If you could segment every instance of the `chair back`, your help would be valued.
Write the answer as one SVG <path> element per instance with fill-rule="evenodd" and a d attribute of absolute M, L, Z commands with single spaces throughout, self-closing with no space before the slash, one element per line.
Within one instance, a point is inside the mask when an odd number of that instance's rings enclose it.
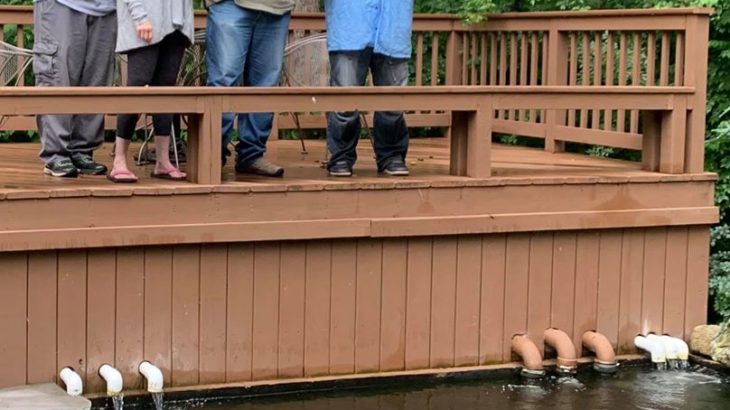
<path fill-rule="evenodd" d="M 5 86 L 16 86 L 21 84 L 21 80 L 32 67 L 32 58 L 33 54 L 31 50 L 14 46 L 5 42 L 0 42 L 0 85 Z"/>
<path fill-rule="evenodd" d="M 329 86 L 330 72 L 329 55 L 327 49 L 327 45 L 326 34 L 322 33 L 308 36 L 291 42 L 286 46 L 284 54 L 284 60 L 282 72 L 282 81 L 284 86 L 309 87 L 322 87 Z"/>

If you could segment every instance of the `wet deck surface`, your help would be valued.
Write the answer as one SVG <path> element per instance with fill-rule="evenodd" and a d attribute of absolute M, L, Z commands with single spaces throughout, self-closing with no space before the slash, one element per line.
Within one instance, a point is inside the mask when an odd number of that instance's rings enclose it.
<path fill-rule="evenodd" d="M 642 171 L 639 163 L 565 153 L 553 154 L 537 149 L 500 145 L 495 145 L 493 149 L 493 177 L 526 180 L 550 178 L 612 178 L 621 177 L 662 178 L 661 174 Z M 369 141 L 362 140 L 358 151 L 359 158 L 353 178 L 339 179 L 328 177 L 321 165 L 325 158 L 325 150 L 323 141 L 306 141 L 307 153 L 303 153 L 299 141 L 276 140 L 270 142 L 267 158 L 286 167 L 285 178 L 268 178 L 246 175 L 236 175 L 231 160 L 224 169 L 223 176 L 224 183 L 247 185 L 285 185 L 307 183 L 330 184 L 355 183 L 386 183 L 393 179 L 378 175 Z M 27 190 L 47 190 L 77 188 L 114 187 L 129 188 L 129 186 L 113 185 L 103 177 L 82 176 L 76 179 L 63 179 L 46 176 L 42 172 L 42 165 L 37 156 L 39 144 L 0 144 L 0 191 Z M 411 173 L 407 181 L 463 181 L 469 178 L 448 176 L 448 142 L 442 138 L 428 139 L 413 139 L 408 159 Z M 152 165 L 133 167 L 141 182 L 135 186 L 151 187 L 160 186 L 183 186 L 189 184 L 155 180 L 149 177 Z M 107 164 L 111 163 L 111 144 L 106 144 L 97 154 L 97 159 Z"/>

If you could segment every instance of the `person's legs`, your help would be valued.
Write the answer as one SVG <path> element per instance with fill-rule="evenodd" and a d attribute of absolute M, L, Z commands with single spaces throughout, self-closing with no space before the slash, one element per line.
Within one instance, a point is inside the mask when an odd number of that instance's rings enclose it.
<path fill-rule="evenodd" d="M 287 42 L 290 13 L 280 16 L 262 12 L 258 12 L 251 42 L 250 52 L 247 58 L 244 82 L 244 86 L 263 87 L 277 86 L 280 80 L 284 50 Z M 273 113 L 258 113 L 254 114 L 239 114 L 239 142 L 236 148 L 238 156 L 237 161 L 237 169 L 246 171 L 246 167 L 252 164 L 264 155 L 266 151 L 266 144 L 272 130 L 273 118 Z"/>
<path fill-rule="evenodd" d="M 360 115 L 358 111 L 351 112 L 328 112 L 327 131 L 327 146 L 331 156 L 328 164 L 328 168 L 332 174 L 334 165 L 339 164 L 338 169 L 343 165 L 347 169 L 351 169 L 357 158 L 356 149 L 361 129 Z M 364 86 L 367 79 L 368 69 L 372 55 L 372 48 L 366 50 L 350 52 L 336 52 L 330 53 L 330 85 L 335 87 L 348 86 Z M 343 172 L 343 176 L 349 176 L 350 172 Z"/>
<path fill-rule="evenodd" d="M 409 135 L 403 112 L 376 112 L 374 119 L 374 147 L 378 170 L 388 172 L 388 167 L 393 160 L 399 162 L 398 166 L 406 169 L 399 174 L 407 173 L 407 168 L 404 161 L 408 150 Z M 408 82 L 408 61 L 404 59 L 396 59 L 377 53 L 373 55 L 371 68 L 373 75 L 374 86 L 406 86 Z"/>
<path fill-rule="evenodd" d="M 127 157 L 130 143 L 135 131 L 136 125 L 139 118 L 139 114 L 122 114 L 117 116 L 117 134 L 115 142 L 115 151 L 113 167 L 109 175 L 111 180 L 123 182 L 132 182 L 138 180 L 135 174 L 128 169 Z M 127 52 L 128 70 L 129 76 L 127 82 L 127 86 L 143 86 L 150 85 L 154 76 L 160 49 L 159 44 L 157 44 Z"/>
<path fill-rule="evenodd" d="M 81 86 L 111 86 L 113 81 L 115 64 L 115 52 L 117 25 L 116 12 L 100 17 L 86 16 L 85 26 L 87 29 L 85 58 L 79 84 Z M 104 114 L 91 114 L 91 115 L 75 115 L 72 122 L 72 136 L 68 149 L 71 153 L 71 158 L 81 173 L 97 175 L 106 173 L 106 167 L 92 160 L 93 151 L 97 149 L 104 143 Z"/>
<path fill-rule="evenodd" d="M 154 75 L 151 85 L 160 86 L 172 86 L 176 85 L 179 72 L 184 53 L 188 45 L 188 39 L 181 33 L 177 31 L 164 38 L 160 45 L 160 50 Z M 153 114 L 153 123 L 155 135 L 156 159 L 156 165 L 153 175 L 162 176 L 173 179 L 184 179 L 186 174 L 177 169 L 170 161 L 169 152 L 173 118 L 173 114 Z"/>
<path fill-rule="evenodd" d="M 208 86 L 222 86 L 227 87 L 241 85 L 246 57 L 248 53 L 255 22 L 255 13 L 247 10 L 235 4 L 234 0 L 225 0 L 209 7 L 208 12 L 206 32 L 208 82 Z M 230 153 L 227 148 L 231 140 L 231 136 L 235 114 L 231 113 L 224 113 L 222 123 L 223 150 L 222 154 L 224 162 Z"/>
<path fill-rule="evenodd" d="M 86 42 L 86 15 L 77 12 L 53 0 L 45 0 L 35 4 L 34 13 L 34 33 L 35 37 L 33 67 L 37 86 L 79 86 L 85 58 Z M 46 165 L 44 170 L 48 175 L 74 177 L 78 172 L 70 161 L 71 154 L 68 148 L 72 137 L 72 115 L 38 115 L 37 122 L 42 147 L 39 156 Z"/>

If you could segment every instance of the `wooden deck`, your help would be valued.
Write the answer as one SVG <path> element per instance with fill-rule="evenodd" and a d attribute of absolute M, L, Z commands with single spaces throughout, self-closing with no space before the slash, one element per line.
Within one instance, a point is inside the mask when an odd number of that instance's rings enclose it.
<path fill-rule="evenodd" d="M 353 178 L 345 179 L 328 177 L 322 166 L 325 156 L 323 141 L 306 141 L 307 154 L 302 153 L 300 141 L 282 140 L 270 141 L 267 158 L 286 167 L 285 177 L 280 179 L 237 174 L 233 170 L 232 159 L 224 169 L 223 180 L 225 185 L 243 187 L 325 185 L 355 188 L 360 185 L 399 186 L 441 184 L 462 185 L 473 184 L 483 181 L 494 184 L 546 182 L 553 181 L 612 181 L 633 179 L 646 181 L 685 180 L 701 178 L 712 179 L 712 175 L 670 175 L 641 170 L 641 163 L 566 153 L 548 153 L 543 150 L 497 144 L 493 149 L 494 163 L 493 178 L 477 179 L 449 175 L 449 154 L 447 141 L 442 138 L 412 139 L 408 160 L 412 176 L 405 178 L 390 178 L 377 173 L 369 140 L 361 141 L 358 152 L 359 158 Z M 90 193 L 89 189 L 124 190 L 162 187 L 176 189 L 196 187 L 193 183 L 162 181 L 150 178 L 151 165 L 139 166 L 134 165 L 133 169 L 142 180 L 136 185 L 112 184 L 103 177 L 85 176 L 74 179 L 59 179 L 42 174 L 42 163 L 37 159 L 38 144 L 0 144 L 0 198 L 9 196 L 51 193 L 62 190 L 64 194 L 71 194 L 75 191 Z M 110 166 L 112 161 L 111 153 L 112 145 L 107 143 L 96 155 L 96 159 Z"/>
<path fill-rule="evenodd" d="M 581 336 L 590 329 L 604 334 L 619 353 L 635 353 L 632 340 L 639 333 L 662 333 L 688 338 L 693 327 L 706 321 L 710 226 L 719 220 L 714 201 L 715 175 L 703 173 L 709 9 L 679 9 L 510 14 L 490 16 L 486 25 L 464 27 L 457 16 L 415 16 L 414 81 L 411 87 L 306 87 L 273 88 L 139 87 L 83 88 L 7 87 L 0 90 L 0 126 L 14 130 L 32 129 L 37 114 L 167 112 L 187 115 L 190 182 L 174 183 L 147 178 L 150 167 L 139 168 L 140 184 L 115 186 L 101 176 L 64 180 L 43 176 L 35 144 L 0 144 L 0 380 L 0 387 L 57 380 L 58 370 L 70 365 L 82 375 L 88 393 L 104 391 L 97 368 L 107 362 L 124 373 L 125 393 L 144 386 L 136 367 L 145 359 L 159 366 L 171 388 L 317 377 L 475 366 L 516 361 L 509 344 L 514 334 L 526 334 L 548 358 L 555 354 L 542 343 L 545 328 L 565 330 L 582 356 Z M 411 125 L 445 128 L 452 139 L 413 140 L 409 157 L 411 177 L 391 178 L 377 175 L 368 141 L 362 141 L 355 178 L 330 179 L 320 165 L 325 153 L 322 142 L 307 142 L 309 154 L 302 154 L 297 141 L 271 141 L 269 158 L 287 167 L 282 179 L 236 176 L 230 164 L 220 169 L 220 119 L 221 112 L 302 112 L 304 128 L 322 128 L 323 112 L 359 109 L 415 111 Z M 642 164 L 562 153 L 568 141 L 642 151 Z M 7 35 L 32 24 L 32 9 L 0 7 L 0 25 Z M 544 140 L 544 149 L 530 149 L 489 143 L 495 132 Z M 294 15 L 291 28 L 299 36 L 324 29 L 323 15 Z M 279 129 L 291 129 L 293 123 L 281 115 Z M 111 163 L 107 144 L 97 158 Z M 196 44 L 195 58 L 202 55 L 204 44 Z M 199 14 L 198 29 L 204 29 L 204 15 Z M 195 59 L 191 74 L 200 74 Z"/>

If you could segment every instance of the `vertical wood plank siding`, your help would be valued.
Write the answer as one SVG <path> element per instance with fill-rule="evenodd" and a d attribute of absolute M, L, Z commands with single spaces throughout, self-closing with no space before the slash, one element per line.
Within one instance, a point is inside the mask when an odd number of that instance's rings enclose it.
<path fill-rule="evenodd" d="M 511 361 L 510 338 L 524 332 L 539 341 L 548 326 L 563 329 L 577 341 L 586 329 L 605 333 L 621 354 L 633 352 L 631 340 L 639 332 L 665 332 L 682 337 L 705 320 L 708 231 L 706 226 L 571 232 L 553 232 L 394 239 L 377 239 L 133 248 L 0 254 L 3 285 L 0 289 L 0 369 L 0 387 L 55 380 L 58 369 L 70 365 L 79 371 L 91 391 L 104 389 L 96 371 L 102 363 L 112 363 L 124 373 L 128 389 L 143 385 L 135 368 L 145 358 L 159 365 L 174 386 L 335 374 L 484 364 Z"/>

